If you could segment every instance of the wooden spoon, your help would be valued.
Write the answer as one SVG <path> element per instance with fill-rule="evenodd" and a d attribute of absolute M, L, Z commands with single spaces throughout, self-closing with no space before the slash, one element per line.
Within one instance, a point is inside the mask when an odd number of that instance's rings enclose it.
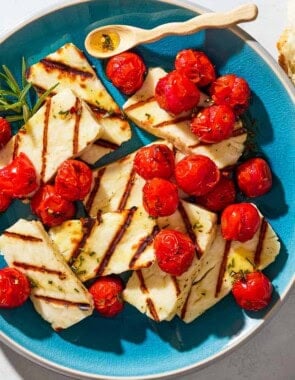
<path fill-rule="evenodd" d="M 98 58 L 108 58 L 115 55 L 130 49 L 139 44 L 153 42 L 169 35 L 186 35 L 191 34 L 203 29 L 212 28 L 225 28 L 241 22 L 251 21 L 257 18 L 258 10 L 256 4 L 246 4 L 227 12 L 208 13 L 197 16 L 185 22 L 176 22 L 164 24 L 152 29 L 148 30 L 126 25 L 113 25 L 105 26 L 95 29 L 88 34 L 85 40 L 85 47 L 89 54 Z"/>

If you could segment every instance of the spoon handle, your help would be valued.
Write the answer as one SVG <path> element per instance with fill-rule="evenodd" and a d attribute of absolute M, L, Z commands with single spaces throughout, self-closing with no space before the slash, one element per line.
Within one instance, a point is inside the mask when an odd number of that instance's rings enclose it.
<path fill-rule="evenodd" d="M 202 29 L 211 28 L 225 28 L 238 23 L 254 20 L 257 17 L 258 11 L 256 4 L 246 4 L 227 12 L 207 13 L 195 17 L 185 22 L 177 22 L 164 24 L 150 30 L 145 30 L 145 36 L 142 36 L 142 42 L 152 42 L 169 35 L 185 35 L 194 33 Z"/>

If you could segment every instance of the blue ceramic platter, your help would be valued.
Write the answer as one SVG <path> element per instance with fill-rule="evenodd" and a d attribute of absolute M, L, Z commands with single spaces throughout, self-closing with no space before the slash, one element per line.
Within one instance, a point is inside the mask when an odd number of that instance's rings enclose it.
<path fill-rule="evenodd" d="M 254 315 L 245 313 L 238 308 L 229 296 L 188 326 L 176 319 L 169 323 L 156 324 L 128 305 L 121 315 L 111 320 L 94 315 L 75 326 L 60 333 L 53 332 L 49 325 L 38 316 L 29 302 L 20 308 L 8 311 L 0 310 L 0 336 L 3 341 L 22 354 L 43 365 L 80 378 L 157 378 L 199 368 L 233 348 L 258 329 L 277 310 L 291 285 L 295 266 L 294 244 L 295 198 L 294 186 L 295 170 L 295 124 L 294 89 L 282 71 L 259 45 L 239 29 L 228 30 L 210 30 L 186 37 L 169 37 L 158 42 L 137 48 L 148 66 L 160 66 L 171 70 L 174 56 L 180 49 L 192 47 L 206 51 L 216 65 L 219 74 L 233 72 L 245 78 L 250 84 L 253 95 L 250 112 L 257 130 L 256 139 L 263 153 L 270 162 L 274 175 L 274 186 L 270 193 L 257 199 L 256 203 L 269 220 L 281 239 L 282 247 L 279 257 L 265 272 L 273 281 L 275 293 L 272 303 L 266 311 Z M 9 66 L 16 73 L 20 71 L 20 62 L 23 55 L 30 65 L 67 42 L 72 42 L 82 49 L 86 34 L 95 27 L 108 24 L 129 24 L 146 28 L 150 28 L 166 22 L 187 20 L 203 10 L 183 1 L 181 7 L 172 1 L 97 0 L 77 3 L 49 13 L 31 22 L 3 40 L 0 45 L 0 63 Z M 0 219 L 1 230 L 12 224 L 21 216 L 27 215 L 27 208 L 16 202 Z M 134 128 L 133 140 L 115 154 L 122 155 L 149 141 L 150 137 Z M 125 99 L 110 84 L 104 76 L 103 63 L 89 57 L 107 87 L 120 105 Z M 0 266 L 5 266 L 4 260 L 0 258 Z"/>

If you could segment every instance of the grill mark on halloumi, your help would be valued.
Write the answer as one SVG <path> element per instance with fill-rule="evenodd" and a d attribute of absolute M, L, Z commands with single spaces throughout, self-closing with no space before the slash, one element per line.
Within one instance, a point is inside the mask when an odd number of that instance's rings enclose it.
<path fill-rule="evenodd" d="M 153 96 L 150 97 L 144 100 L 139 101 L 133 104 L 132 104 L 124 109 L 125 113 L 126 112 L 133 110 L 142 106 L 150 102 L 151 102 L 155 101 L 155 97 Z"/>
<path fill-rule="evenodd" d="M 190 115 L 186 115 L 186 116 L 179 117 L 171 120 L 164 121 L 158 124 L 153 125 L 153 128 L 159 128 L 174 124 L 176 124 L 184 122 L 191 120 L 191 116 Z"/>
<path fill-rule="evenodd" d="M 92 219 L 88 218 L 86 219 L 82 219 L 82 228 L 83 234 L 81 239 L 77 244 L 75 249 L 72 253 L 72 255 L 69 261 L 69 265 L 73 264 L 73 262 L 79 255 L 85 244 L 87 240 L 87 239 L 91 233 L 93 228 L 96 224 L 96 223 L 95 219 Z"/>
<path fill-rule="evenodd" d="M 130 261 L 129 266 L 130 269 L 136 269 L 136 262 L 139 258 L 140 256 L 145 250 L 148 246 L 152 244 L 155 237 L 158 233 L 160 229 L 159 228 L 157 225 L 155 225 L 151 234 L 147 236 L 143 239 L 142 240 L 137 250 Z"/>
<path fill-rule="evenodd" d="M 45 58 L 40 60 L 40 61 L 43 65 L 46 71 L 51 72 L 49 71 L 56 70 L 61 71 L 73 76 L 79 75 L 85 78 L 93 78 L 93 74 L 87 71 L 84 71 L 65 64 L 61 62 L 55 61 L 52 60 L 48 58 Z"/>
<path fill-rule="evenodd" d="M 46 301 L 46 302 L 58 304 L 69 307 L 78 307 L 82 310 L 89 310 L 93 307 L 90 304 L 82 302 L 75 302 L 64 299 L 57 298 L 53 297 L 46 296 L 35 294 L 36 295 L 32 295 L 32 297 Z"/>
<path fill-rule="evenodd" d="M 88 214 L 89 214 L 91 209 L 96 195 L 99 189 L 100 185 L 101 179 L 106 169 L 107 168 L 103 168 L 99 170 L 98 169 L 96 177 L 94 179 L 94 185 L 89 195 L 85 205 L 85 208 Z"/>
<path fill-rule="evenodd" d="M 48 134 L 49 117 L 50 113 L 51 105 L 51 100 L 50 98 L 46 101 L 45 106 L 45 110 L 43 128 L 42 150 L 42 162 L 40 174 L 40 178 L 41 182 L 43 182 L 46 169 L 47 154 Z"/>
<path fill-rule="evenodd" d="M 33 242 L 42 242 L 42 239 L 39 238 L 34 236 L 29 235 L 25 235 L 18 233 L 7 231 L 5 231 L 1 234 L 15 239 L 16 239 Z"/>
<path fill-rule="evenodd" d="M 254 265 L 259 267 L 260 263 L 261 256 L 264 240 L 267 230 L 268 226 L 268 224 L 264 217 L 263 216 L 261 223 L 258 242 L 255 252 L 254 257 Z"/>
<path fill-rule="evenodd" d="M 173 276 L 171 276 L 173 282 L 175 287 L 176 293 L 177 298 L 180 294 L 181 292 L 180 286 L 179 288 L 179 283 L 177 279 L 177 277 Z"/>
<path fill-rule="evenodd" d="M 215 292 L 215 297 L 217 298 L 219 294 L 221 289 L 224 276 L 225 273 L 227 260 L 228 256 L 231 246 L 231 240 L 227 240 L 224 249 L 223 256 L 219 271 L 218 276 Z"/>
<path fill-rule="evenodd" d="M 146 302 L 147 307 L 151 315 L 154 320 L 159 322 L 160 320 L 158 314 L 157 314 L 155 306 L 151 298 L 147 297 Z M 141 270 L 134 272 L 136 273 L 139 280 L 140 288 L 143 293 L 148 294 L 149 294 L 148 288 L 146 286 Z"/>
<path fill-rule="evenodd" d="M 196 234 L 195 233 L 192 227 L 191 223 L 187 214 L 181 202 L 179 202 L 178 209 L 178 210 L 183 221 L 185 226 L 186 231 L 195 246 L 196 255 L 198 259 L 200 259 L 203 253 L 198 243 Z"/>
<path fill-rule="evenodd" d="M 119 147 L 120 146 L 114 143 L 110 143 L 112 142 L 103 139 L 99 139 L 94 142 L 94 146 L 95 145 L 102 147 L 107 148 L 114 150 L 118 149 Z"/>
<path fill-rule="evenodd" d="M 105 253 L 103 258 L 100 264 L 96 270 L 96 275 L 100 275 L 102 274 L 110 259 L 118 244 L 123 237 L 125 232 L 129 226 L 131 222 L 132 218 L 134 214 L 137 209 L 137 207 L 132 207 L 128 212 L 124 221 L 120 228 L 110 243 L 108 248 Z"/>
<path fill-rule="evenodd" d="M 74 108 L 75 116 L 74 134 L 73 139 L 73 155 L 77 155 L 79 150 L 78 148 L 79 146 L 79 132 L 81 116 L 82 111 L 82 107 L 81 102 L 79 98 L 77 98 L 75 104 Z"/>
<path fill-rule="evenodd" d="M 12 159 L 15 159 L 18 153 L 18 150 L 20 138 L 20 134 L 16 134 L 14 140 L 13 144 L 13 148 Z M 19 133 L 21 132 L 20 130 Z"/>
<path fill-rule="evenodd" d="M 131 170 L 131 171 L 127 182 L 123 193 L 119 203 L 118 210 L 121 211 L 124 209 L 130 196 L 131 191 L 133 187 L 136 173 L 134 169 Z"/>
<path fill-rule="evenodd" d="M 23 262 L 14 261 L 13 264 L 13 266 L 22 268 L 26 270 L 36 271 L 42 273 L 46 273 L 56 275 L 62 280 L 66 279 L 66 274 L 60 271 L 56 270 L 49 269 L 44 266 L 37 266 L 32 264 L 28 264 Z"/>

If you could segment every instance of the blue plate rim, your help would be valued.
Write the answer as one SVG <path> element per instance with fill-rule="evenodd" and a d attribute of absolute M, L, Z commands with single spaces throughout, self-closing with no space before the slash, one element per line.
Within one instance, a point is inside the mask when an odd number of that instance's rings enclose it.
<path fill-rule="evenodd" d="M 162 379 L 166 379 L 181 375 L 187 375 L 198 370 L 203 369 L 206 365 L 211 364 L 221 359 L 246 342 L 252 337 L 254 333 L 258 333 L 261 329 L 269 323 L 286 301 L 295 283 L 295 274 L 277 301 L 258 324 L 247 330 L 247 334 L 242 334 L 229 345 L 217 353 L 205 359 L 179 369 L 165 372 L 158 374 L 139 376 L 108 376 L 88 373 L 72 369 L 55 363 L 40 356 L 33 353 L 21 345 L 17 343 L 6 334 L 0 331 L 0 341 L 19 354 L 29 360 L 43 367 L 68 376 L 70 375 L 78 379 L 125 380 Z M 264 61 L 278 78 L 288 93 L 295 106 L 295 87 L 284 71 L 265 48 L 249 34 L 237 26 L 226 28 L 234 33 L 253 49 Z M 24 27 L 53 12 L 59 10 L 79 4 L 98 0 L 65 0 L 58 4 L 48 6 L 24 20 L 20 22 L 13 28 L 8 31 L 4 31 L 0 36 L 0 45 L 9 38 Z M 212 10 L 186 0 L 157 0 L 160 2 L 170 4 L 199 13 L 211 12 Z"/>

